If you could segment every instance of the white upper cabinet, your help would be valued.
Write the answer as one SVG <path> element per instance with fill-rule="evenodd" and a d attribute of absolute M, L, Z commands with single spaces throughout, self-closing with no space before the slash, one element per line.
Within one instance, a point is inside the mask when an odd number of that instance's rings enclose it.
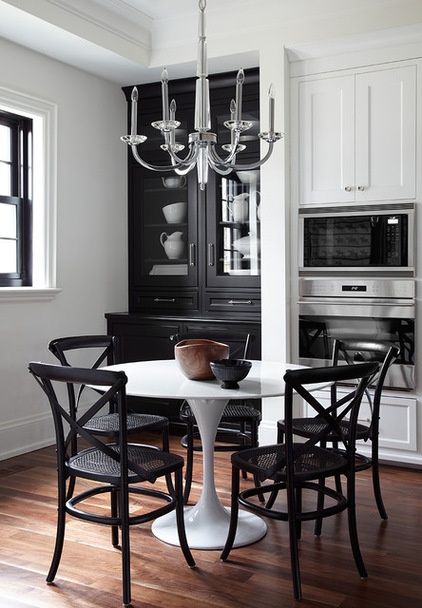
<path fill-rule="evenodd" d="M 415 199 L 416 190 L 416 66 L 409 65 L 401 67 L 383 67 L 374 71 L 300 79 L 293 86 L 293 104 L 297 104 L 297 124 L 294 130 L 297 134 L 297 155 L 299 204 L 361 202 L 371 202 L 402 199 Z"/>

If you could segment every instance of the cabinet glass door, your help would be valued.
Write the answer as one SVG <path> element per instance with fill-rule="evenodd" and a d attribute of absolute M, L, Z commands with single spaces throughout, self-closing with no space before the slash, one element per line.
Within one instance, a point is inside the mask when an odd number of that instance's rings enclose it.
<path fill-rule="evenodd" d="M 138 251 L 136 258 L 139 262 L 134 270 L 137 277 L 137 284 L 160 285 L 165 278 L 166 285 L 189 285 L 196 280 L 196 213 L 194 205 L 189 205 L 189 181 L 187 177 L 166 173 L 147 172 L 140 170 L 134 184 L 134 189 L 136 204 L 134 218 L 137 228 L 133 232 L 137 237 L 137 242 L 132 243 Z"/>
<path fill-rule="evenodd" d="M 215 236 L 213 241 L 209 240 L 208 245 L 208 271 L 209 279 L 208 284 L 224 284 L 233 285 L 233 277 L 241 277 L 246 280 L 246 284 L 254 285 L 258 283 L 261 271 L 260 244 L 260 170 L 239 172 L 217 180 L 215 216 Z"/>

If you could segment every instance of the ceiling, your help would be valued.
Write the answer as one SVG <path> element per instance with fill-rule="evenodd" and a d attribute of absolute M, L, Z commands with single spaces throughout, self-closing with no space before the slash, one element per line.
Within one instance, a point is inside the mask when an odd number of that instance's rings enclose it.
<path fill-rule="evenodd" d="M 127 83 L 154 81 L 159 78 L 163 65 L 154 65 L 155 49 L 187 46 L 191 47 L 190 62 L 181 62 L 172 71 L 172 77 L 190 76 L 195 62 L 198 25 L 198 0 L 113 0 L 0 0 L 0 36 L 19 44 L 122 85 Z M 212 21 L 221 10 L 228 14 L 258 5 L 260 0 L 231 0 L 228 6 L 227 0 L 209 0 L 207 7 L 207 27 L 211 29 Z M 215 72 L 240 67 L 233 57 L 230 66 L 230 57 L 220 64 L 209 67 Z M 248 61 L 242 63 L 243 68 L 256 65 L 256 55 Z"/>
<path fill-rule="evenodd" d="M 121 85 L 158 81 L 164 64 L 168 67 L 171 79 L 195 75 L 198 22 L 198 0 L 0 0 L 0 36 L 38 52 Z M 284 24 L 288 33 L 290 24 L 294 27 L 304 24 L 304 29 L 310 27 L 318 42 L 288 49 L 290 59 L 329 54 L 392 44 L 392 30 L 397 44 L 422 39 L 422 23 L 414 23 L 395 28 L 345 36 L 327 41 L 318 40 L 318 20 L 329 18 L 341 23 L 355 13 L 362 20 L 362 12 L 369 4 L 379 10 L 381 5 L 397 4 L 400 0 L 284 0 L 207 0 L 207 26 L 210 73 L 258 66 L 258 52 L 253 45 L 254 35 L 259 31 L 261 39 L 274 34 L 274 24 Z M 229 54 L 226 45 L 232 43 L 238 54 Z M 263 7 L 270 18 L 263 18 Z"/>

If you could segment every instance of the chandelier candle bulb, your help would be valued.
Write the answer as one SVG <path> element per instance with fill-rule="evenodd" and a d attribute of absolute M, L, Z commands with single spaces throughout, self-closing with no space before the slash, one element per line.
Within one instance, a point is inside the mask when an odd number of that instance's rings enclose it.
<path fill-rule="evenodd" d="M 137 133 L 137 110 L 138 92 L 137 87 L 133 87 L 131 97 L 131 137 L 135 137 Z"/>
<path fill-rule="evenodd" d="M 168 73 L 166 68 L 164 68 L 161 75 L 162 89 L 162 101 L 163 121 L 165 122 L 169 120 L 169 111 L 168 88 Z"/>
<path fill-rule="evenodd" d="M 243 91 L 244 73 L 242 68 L 237 72 L 236 83 L 236 112 L 235 117 L 237 121 L 241 121 L 242 107 L 242 95 Z"/>
<path fill-rule="evenodd" d="M 175 120 L 176 111 L 177 105 L 176 107 L 176 102 L 173 98 L 170 104 L 170 121 L 174 122 Z M 174 147 L 175 141 L 175 128 L 172 128 L 170 134 L 170 145 Z"/>
<path fill-rule="evenodd" d="M 269 94 L 269 133 L 273 134 L 274 132 L 275 116 L 275 98 L 274 87 L 272 83 L 270 86 L 268 96 Z"/>
<path fill-rule="evenodd" d="M 230 109 L 231 121 L 235 121 L 236 113 L 236 103 L 234 99 L 232 99 L 230 105 Z M 235 134 L 234 129 L 231 129 L 231 148 L 233 148 L 235 143 Z"/>

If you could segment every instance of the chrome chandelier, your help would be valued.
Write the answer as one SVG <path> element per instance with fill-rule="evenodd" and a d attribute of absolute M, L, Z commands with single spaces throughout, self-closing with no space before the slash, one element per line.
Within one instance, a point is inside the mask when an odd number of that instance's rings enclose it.
<path fill-rule="evenodd" d="M 216 152 L 217 135 L 211 132 L 211 117 L 207 60 L 206 22 L 205 18 L 206 0 L 199 0 L 199 33 L 198 46 L 194 133 L 190 134 L 188 138 L 189 151 L 183 159 L 178 154 L 186 147 L 176 142 L 174 133 L 181 123 L 175 119 L 176 111 L 176 103 L 174 99 L 169 103 L 168 92 L 168 71 L 164 68 L 161 77 L 162 105 L 162 119 L 152 123 L 153 127 L 161 131 L 164 141 L 160 147 L 170 155 L 170 164 L 162 166 L 151 164 L 142 159 L 138 152 L 138 145 L 143 143 L 148 137 L 137 134 L 137 119 L 138 89 L 134 87 L 131 94 L 131 134 L 120 138 L 131 147 L 135 160 L 145 168 L 155 171 L 174 171 L 180 175 L 185 175 L 197 167 L 198 184 L 201 190 L 205 189 L 208 179 L 208 167 L 222 175 L 227 175 L 233 171 L 257 169 L 268 160 L 272 153 L 275 142 L 282 138 L 283 134 L 274 130 L 275 99 L 273 85 L 269 90 L 269 131 L 259 133 L 259 137 L 268 143 L 268 151 L 262 159 L 248 165 L 237 165 L 235 156 L 246 147 L 240 143 L 241 134 L 252 127 L 252 122 L 242 119 L 242 92 L 244 81 L 243 68 L 238 71 L 236 79 L 236 98 L 230 101 L 230 119 L 223 124 L 231 133 L 230 143 L 222 146 L 223 150 L 229 153 L 224 159 Z"/>

